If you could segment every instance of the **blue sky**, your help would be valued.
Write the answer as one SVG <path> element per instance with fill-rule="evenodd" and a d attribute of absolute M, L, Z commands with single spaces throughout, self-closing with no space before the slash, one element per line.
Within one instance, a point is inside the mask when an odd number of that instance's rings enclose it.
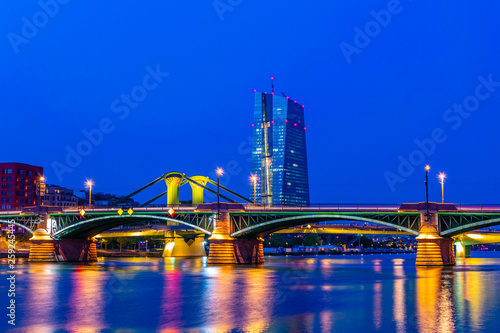
<path fill-rule="evenodd" d="M 37 2 L 1 1 L 0 8 L 1 57 L 0 70 L 2 111 L 0 160 L 42 165 L 49 183 L 80 189 L 87 178 L 93 178 L 96 191 L 127 194 L 164 173 L 174 171 L 212 176 L 217 165 L 227 169 L 223 184 L 247 196 L 250 191 L 250 143 L 254 90 L 270 91 L 270 77 L 275 76 L 275 91 L 283 92 L 305 105 L 311 202 L 351 202 L 392 203 L 424 201 L 424 164 L 431 164 L 430 200 L 441 200 L 437 172 L 447 172 L 446 201 L 460 203 L 499 203 L 500 163 L 498 125 L 500 121 L 499 3 L 490 0 L 478 3 L 446 1 L 316 1 L 153 1 L 88 2 L 44 0 Z M 144 201 L 165 189 L 162 184 L 137 199 Z M 189 188 L 181 189 L 182 198 L 189 197 Z"/>

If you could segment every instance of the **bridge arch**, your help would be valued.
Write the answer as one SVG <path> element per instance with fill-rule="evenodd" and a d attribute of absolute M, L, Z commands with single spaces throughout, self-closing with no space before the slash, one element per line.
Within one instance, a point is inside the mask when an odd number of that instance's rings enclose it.
<path fill-rule="evenodd" d="M 32 234 L 34 234 L 34 231 L 29 228 L 25 225 L 14 220 L 15 219 L 9 220 L 1 220 L 0 218 L 0 223 L 3 224 L 13 224 L 19 227 L 25 228 L 24 229 Z"/>
<path fill-rule="evenodd" d="M 52 235 L 53 238 L 58 239 L 78 239 L 92 237 L 104 231 L 123 225 L 143 221 L 160 220 L 182 224 L 193 228 L 211 236 L 211 232 L 196 225 L 184 221 L 162 216 L 149 215 L 131 216 L 123 216 L 109 216 L 97 217 L 92 219 L 86 220 L 72 224 L 58 231 Z"/>
<path fill-rule="evenodd" d="M 447 236 L 452 237 L 466 232 L 473 231 L 478 229 L 490 227 L 500 225 L 500 218 L 494 218 L 496 219 L 491 219 L 467 224 L 449 229 L 441 232 L 440 234 L 443 236 Z"/>
<path fill-rule="evenodd" d="M 335 214 L 328 214 L 323 215 L 304 215 L 282 218 L 264 222 L 242 229 L 231 234 L 232 237 L 247 237 L 264 236 L 277 231 L 288 228 L 311 223 L 340 220 L 357 221 L 368 222 L 388 226 L 394 228 L 400 229 L 415 235 L 419 235 L 418 231 L 395 224 L 366 217 Z"/>

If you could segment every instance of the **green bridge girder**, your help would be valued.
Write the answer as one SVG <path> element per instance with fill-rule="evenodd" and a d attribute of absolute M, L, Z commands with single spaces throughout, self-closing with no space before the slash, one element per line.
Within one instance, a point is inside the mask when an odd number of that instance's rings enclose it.
<path fill-rule="evenodd" d="M 440 213 L 438 216 L 439 233 L 443 236 L 451 237 L 463 233 L 479 229 L 500 225 L 500 213 L 471 213 L 461 212 L 459 213 Z"/>
<path fill-rule="evenodd" d="M 278 211 L 274 212 L 266 211 L 264 212 L 236 212 L 230 213 L 232 227 L 231 234 L 232 237 L 260 237 L 279 230 L 291 227 L 307 224 L 328 221 L 342 220 L 367 222 L 379 224 L 403 230 L 418 236 L 420 213 L 378 212 L 360 212 L 348 211 L 350 212 L 327 211 L 311 212 L 307 211 L 293 212 L 286 212 Z"/>
<path fill-rule="evenodd" d="M 58 231 L 51 236 L 56 239 L 78 239 L 92 237 L 104 231 L 123 225 L 141 222 L 154 221 L 159 221 L 172 222 L 188 226 L 210 235 L 213 229 L 214 212 L 181 212 L 172 216 L 166 212 L 134 212 L 132 216 L 126 213 L 119 215 L 115 212 L 107 213 L 88 213 L 83 217 L 79 215 L 71 214 L 55 214 L 51 216 L 55 221 Z"/>
<path fill-rule="evenodd" d="M 283 229 L 313 223 L 338 220 L 367 222 L 379 224 L 403 230 L 418 236 L 420 213 L 414 212 L 351 211 L 326 211 L 322 210 L 312 211 L 283 211 L 278 209 L 274 211 L 267 208 L 262 211 L 230 211 L 231 228 L 231 237 L 259 237 Z M 184 211 L 179 206 L 177 211 L 172 217 L 166 210 L 158 211 L 151 210 L 136 212 L 129 216 L 126 212 L 119 216 L 114 208 L 104 212 L 87 212 L 83 217 L 75 212 L 50 214 L 55 223 L 57 232 L 52 235 L 56 239 L 67 239 L 92 237 L 106 230 L 122 225 L 145 221 L 161 221 L 179 223 L 209 234 L 213 233 L 215 212 L 209 211 L 194 211 L 193 209 Z M 440 236 L 451 237 L 478 229 L 500 225 L 500 212 L 471 213 L 467 212 L 447 212 L 438 214 L 438 225 Z M 18 226 L 26 228 L 32 234 L 37 228 L 39 221 L 37 214 L 21 214 L 19 215 L 1 215 L 0 223 L 7 223 L 12 222 Z"/>

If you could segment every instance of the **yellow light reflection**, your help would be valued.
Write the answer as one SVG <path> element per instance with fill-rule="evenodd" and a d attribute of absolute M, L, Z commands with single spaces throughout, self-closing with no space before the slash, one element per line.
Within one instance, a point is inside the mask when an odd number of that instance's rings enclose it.
<path fill-rule="evenodd" d="M 417 267 L 417 320 L 418 330 L 424 332 L 451 332 L 455 331 L 454 313 L 453 285 L 449 278 L 453 279 L 453 275 L 447 276 L 444 273 L 442 267 L 431 268 Z"/>
<path fill-rule="evenodd" d="M 484 237 L 483 235 L 475 234 L 467 234 L 467 236 L 473 239 L 483 239 Z"/>

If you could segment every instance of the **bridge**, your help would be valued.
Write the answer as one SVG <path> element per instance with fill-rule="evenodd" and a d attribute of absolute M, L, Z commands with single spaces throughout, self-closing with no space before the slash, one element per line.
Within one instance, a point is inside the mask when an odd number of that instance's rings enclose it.
<path fill-rule="evenodd" d="M 203 203 L 203 189 L 215 193 L 208 185 L 216 183 L 203 176 L 188 177 L 178 172 L 173 172 L 164 175 L 124 198 L 123 201 L 164 179 L 168 189 L 140 207 L 122 207 L 118 201 L 115 208 L 80 208 L 65 209 L 58 207 L 41 207 L 40 212 L 34 207 L 18 211 L 0 213 L 0 223 L 13 223 L 34 234 L 30 256 L 30 261 L 87 261 L 97 259 L 94 236 L 121 225 L 151 221 L 161 221 L 184 225 L 209 236 L 210 248 L 208 263 L 212 264 L 263 263 L 263 237 L 272 233 L 304 225 L 327 221 L 360 221 L 384 226 L 418 237 L 417 265 L 455 265 L 455 258 L 453 248 L 453 238 L 470 231 L 500 224 L 500 207 L 488 205 L 462 205 L 431 203 L 382 204 L 321 204 L 309 207 L 262 207 L 224 187 L 218 187 L 246 203 L 239 203 L 225 195 L 219 195 L 229 202 Z M 193 193 L 192 204 L 182 205 L 179 200 L 179 186 L 190 183 Z M 144 207 L 166 194 L 168 204 L 164 207 Z"/>

